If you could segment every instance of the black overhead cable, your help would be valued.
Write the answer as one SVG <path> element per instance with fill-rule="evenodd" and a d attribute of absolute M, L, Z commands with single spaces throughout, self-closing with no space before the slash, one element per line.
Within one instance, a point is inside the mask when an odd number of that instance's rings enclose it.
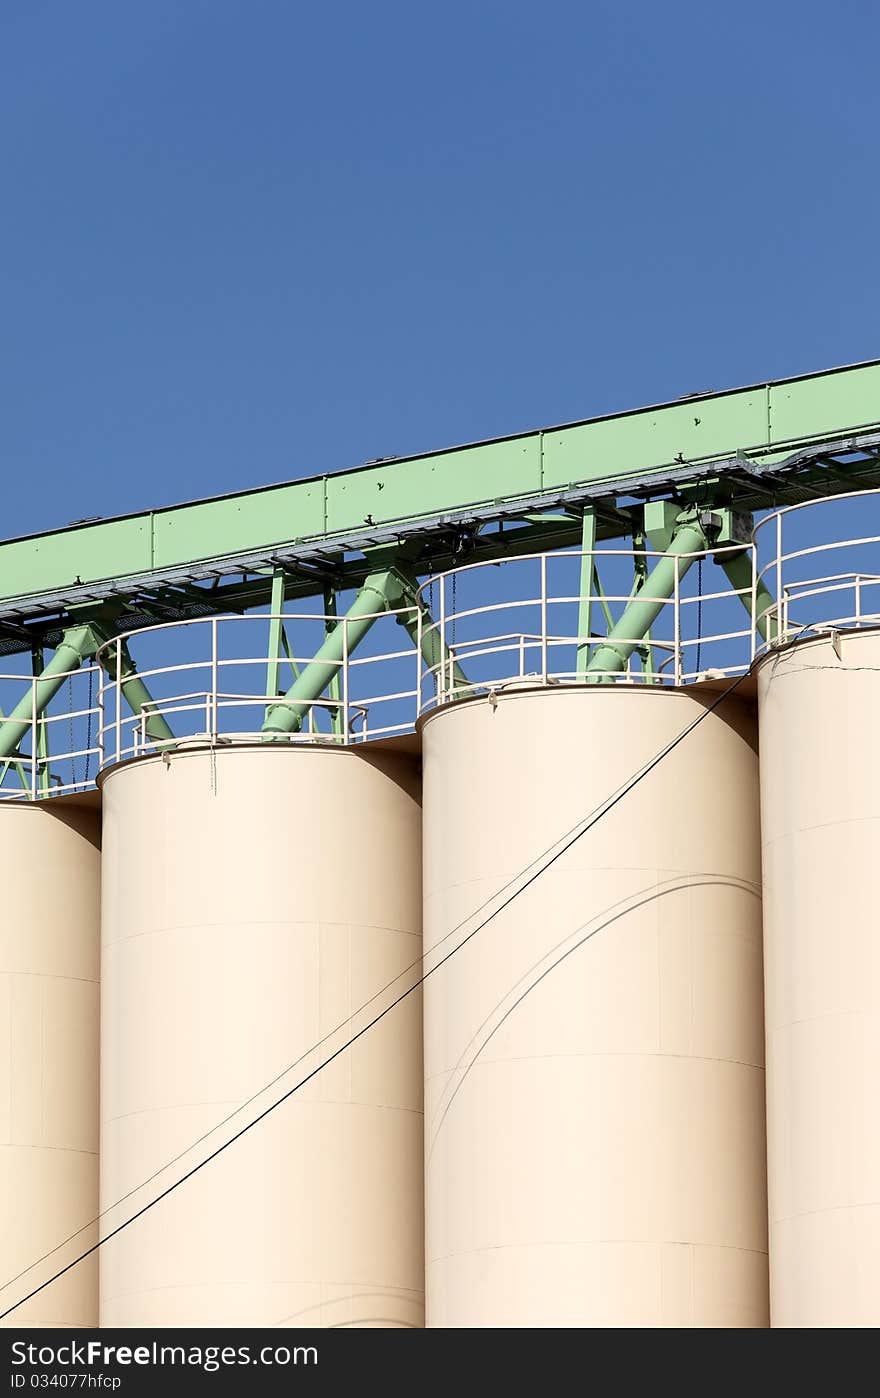
<path fill-rule="evenodd" d="M 290 1088 L 232 1136 L 143 1206 L 43 1282 L 12 1305 L 0 1313 L 0 1321 L 55 1282 L 81 1262 L 98 1251 L 102 1246 L 127 1228 L 223 1153 L 307 1084 L 386 1017 L 395 1008 L 405 1000 L 480 932 L 491 921 L 529 887 L 607 814 L 666 757 L 673 751 L 712 713 L 735 691 L 748 675 L 747 670 L 726 686 L 704 710 L 673 739 L 620 787 L 599 807 L 595 809 L 555 842 L 559 846 L 540 867 L 536 870 L 483 920 L 411 985 L 397 996 L 365 1025 Z M 95 1223 L 155 1177 L 153 1176 L 100 1214 L 55 1248 L 51 1250 L 4 1284 L 0 1290 L 5 1290 L 21 1277 L 25 1275 L 42 1261 Z M 333 1030 L 280 1074 L 269 1086 L 276 1082 L 336 1032 Z M 482 911 L 492 899 L 490 899 L 466 918 L 441 939 L 440 945 Z M 524 874 L 538 860 L 534 860 L 505 885 L 501 893 Z M 386 986 L 364 1004 L 356 1014 L 360 1013 L 390 987 Z M 412 969 L 421 962 L 414 962 L 407 970 Z M 225 1123 L 221 1122 L 208 1135 Z M 406 970 L 394 979 L 399 980 Z M 543 859 L 546 855 L 539 855 L 536 859 Z M 180 1154 L 187 1154 L 192 1146 Z M 168 1168 L 166 1164 L 157 1174 Z M 180 1156 L 168 1163 L 173 1164 Z M 254 1096 L 261 1095 L 264 1088 Z M 548 848 L 554 851 L 554 844 Z M 347 1022 L 355 1016 L 349 1016 Z"/>

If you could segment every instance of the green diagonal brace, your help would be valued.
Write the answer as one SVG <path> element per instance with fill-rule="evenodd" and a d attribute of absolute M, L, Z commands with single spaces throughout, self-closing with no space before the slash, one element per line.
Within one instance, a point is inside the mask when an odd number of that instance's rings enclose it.
<path fill-rule="evenodd" d="M 144 728 L 146 735 L 155 740 L 166 742 L 174 740 L 174 735 L 163 715 L 157 710 L 156 705 L 144 681 L 140 678 L 126 642 L 122 641 L 118 651 L 121 674 L 121 691 L 134 717 L 144 714 L 148 715 Z M 103 666 L 112 680 L 116 680 L 116 666 L 117 652 L 116 647 L 111 645 L 102 659 Z"/>
<path fill-rule="evenodd" d="M 418 609 L 421 614 L 421 622 L 410 612 L 404 612 L 397 616 L 398 623 L 406 630 L 415 645 L 420 646 L 423 660 L 426 666 L 438 679 L 444 674 L 449 675 L 451 670 L 453 696 L 466 689 L 470 683 L 458 662 L 453 659 L 450 668 L 450 653 L 443 641 L 428 609 L 418 596 L 415 582 L 407 584 L 403 597 L 404 604 Z"/>
<path fill-rule="evenodd" d="M 7 718 L 0 725 L 0 760 L 11 758 L 30 729 L 35 717 L 39 719 L 70 674 L 75 671 L 107 641 L 107 636 L 99 625 L 85 624 L 66 631 L 51 659 Z M 162 715 L 155 711 L 155 705 L 146 686 L 138 675 L 126 645 L 122 642 L 120 654 L 122 674 L 121 691 L 135 716 L 147 711 L 150 715 L 145 729 L 150 737 L 168 740 L 174 736 Z M 116 653 L 114 648 L 104 662 L 104 667 L 115 680 Z"/>
<path fill-rule="evenodd" d="M 699 521 L 691 516 L 681 521 L 666 552 L 648 576 L 641 591 L 629 602 L 619 620 L 609 631 L 604 643 L 597 648 L 587 668 L 590 683 L 601 682 L 605 675 L 594 672 L 622 672 L 634 650 L 639 646 L 664 605 L 674 593 L 677 576 L 679 583 L 695 560 L 684 555 L 701 553 L 707 546 L 706 536 Z"/>
<path fill-rule="evenodd" d="M 72 671 L 78 670 L 84 659 L 95 652 L 102 639 L 90 625 L 84 625 L 69 629 L 59 643 L 52 658 L 0 727 L 0 760 L 11 757 L 17 750 L 22 740 L 31 728 L 34 718 L 39 718 Z"/>
<path fill-rule="evenodd" d="M 763 640 L 776 641 L 778 633 L 778 617 L 775 612 L 776 606 L 775 599 L 760 577 L 756 581 L 754 597 L 754 617 L 752 611 L 753 560 L 750 553 L 744 551 L 733 555 L 719 554 L 717 558 L 747 611 Z"/>
<path fill-rule="evenodd" d="M 421 628 L 416 617 L 404 611 L 397 618 L 417 645 L 420 637 L 423 660 L 430 667 L 449 664 L 449 654 L 431 623 L 430 613 L 418 598 L 416 580 L 398 568 L 390 568 L 368 575 L 348 612 L 328 634 L 313 660 L 301 672 L 282 700 L 269 707 L 263 726 L 263 732 L 296 732 L 300 730 L 304 716 L 337 676 L 346 656 L 353 653 L 377 618 L 377 614 L 396 609 L 420 609 L 422 616 Z M 467 686 L 467 679 L 459 665 L 453 663 L 452 670 L 455 686 Z"/>
<path fill-rule="evenodd" d="M 303 718 L 313 704 L 323 693 L 343 664 L 347 653 L 349 657 L 366 635 L 378 614 L 388 610 L 391 599 L 398 591 L 395 570 L 386 570 L 368 575 L 348 612 L 333 631 L 327 634 L 315 657 L 301 672 L 282 700 L 268 707 L 263 726 L 263 732 L 295 732 L 300 730 Z"/>

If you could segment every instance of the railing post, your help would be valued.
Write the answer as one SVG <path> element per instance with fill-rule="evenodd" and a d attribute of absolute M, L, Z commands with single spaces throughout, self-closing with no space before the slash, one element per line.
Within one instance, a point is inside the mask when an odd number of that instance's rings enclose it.
<path fill-rule="evenodd" d="M 212 643 L 211 666 L 211 723 L 210 734 L 212 741 L 216 741 L 218 732 L 218 617 L 211 617 Z"/>
<path fill-rule="evenodd" d="M 547 554 L 542 554 L 540 559 L 541 569 L 541 645 L 542 667 L 541 671 L 542 683 L 546 685 L 548 677 L 547 630 Z"/>
<path fill-rule="evenodd" d="M 121 718 L 122 676 L 122 645 L 121 636 L 117 636 L 115 643 L 115 693 L 116 715 L 115 721 L 116 739 L 116 761 L 121 760 L 122 747 Z"/>
<path fill-rule="evenodd" d="M 680 587 L 679 556 L 675 554 L 674 564 L 673 604 L 674 608 L 674 647 L 675 663 L 674 667 L 675 685 L 680 686 L 682 682 L 681 629 L 680 622 Z"/>
<path fill-rule="evenodd" d="M 775 590 L 777 605 L 777 641 L 787 641 L 787 607 L 782 606 L 783 598 L 782 565 L 782 512 L 776 514 L 776 567 Z"/>
<path fill-rule="evenodd" d="M 350 715 L 349 711 L 350 697 L 349 652 L 348 615 L 342 618 L 343 634 L 342 675 L 343 685 L 343 745 L 348 745 L 350 741 Z"/>
<path fill-rule="evenodd" d="M 856 573 L 855 584 L 855 614 L 856 626 L 860 628 L 861 622 L 861 575 Z"/>
<path fill-rule="evenodd" d="M 751 595 L 750 662 L 754 661 L 757 649 L 757 548 L 753 542 L 750 547 L 751 562 L 752 566 Z M 769 617 L 766 623 L 769 632 Z"/>
<path fill-rule="evenodd" d="M 421 711 L 422 698 L 421 689 L 421 671 L 423 660 L 422 654 L 424 618 L 422 608 L 420 604 L 417 608 L 416 625 L 416 639 L 415 656 L 416 672 L 415 695 L 415 717 L 417 721 Z"/>
<path fill-rule="evenodd" d="M 440 637 L 439 659 L 438 670 L 436 678 L 438 704 L 445 702 L 446 684 L 446 578 L 445 574 L 440 577 L 439 619 Z"/>
<path fill-rule="evenodd" d="M 36 800 L 37 795 L 37 680 L 34 676 L 31 682 L 31 779 L 31 792 L 32 800 Z"/>
<path fill-rule="evenodd" d="M 102 769 L 104 764 L 105 738 L 104 676 L 105 672 L 103 665 L 97 664 L 97 678 L 98 684 L 96 709 L 98 720 L 97 747 L 98 770 Z"/>

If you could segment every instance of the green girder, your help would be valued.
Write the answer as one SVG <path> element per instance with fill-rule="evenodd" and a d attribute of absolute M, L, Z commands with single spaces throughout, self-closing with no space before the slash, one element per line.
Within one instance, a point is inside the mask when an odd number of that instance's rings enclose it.
<path fill-rule="evenodd" d="M 112 519 L 92 521 L 0 544 L 0 635 L 6 648 L 30 649 L 29 626 L 49 645 L 75 622 L 75 607 L 107 601 L 134 611 L 137 605 L 176 608 L 178 616 L 200 601 L 221 611 L 268 603 L 272 568 L 283 565 L 292 576 L 288 596 L 319 595 L 328 583 L 338 590 L 360 585 L 371 572 L 370 549 L 381 548 L 421 575 L 455 565 L 464 535 L 478 558 L 579 545 L 584 507 L 596 508 L 596 539 L 625 538 L 633 529 L 633 501 L 676 493 L 680 503 L 752 509 L 880 484 L 880 360 L 864 364 L 682 400 L 420 456 L 382 460 L 354 469 Z M 851 451 L 854 439 L 867 443 L 859 460 L 828 465 L 829 455 Z"/>

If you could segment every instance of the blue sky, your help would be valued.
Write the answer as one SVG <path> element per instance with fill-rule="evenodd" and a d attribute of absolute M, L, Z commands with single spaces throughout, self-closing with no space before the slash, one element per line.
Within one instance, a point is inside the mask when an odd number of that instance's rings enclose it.
<path fill-rule="evenodd" d="M 0 11 L 0 168 L 3 178 L 0 367 L 5 536 L 133 509 L 623 408 L 645 402 L 877 356 L 877 7 L 868 3 L 596 3 L 295 4 L 292 0 L 5 0 Z"/>

